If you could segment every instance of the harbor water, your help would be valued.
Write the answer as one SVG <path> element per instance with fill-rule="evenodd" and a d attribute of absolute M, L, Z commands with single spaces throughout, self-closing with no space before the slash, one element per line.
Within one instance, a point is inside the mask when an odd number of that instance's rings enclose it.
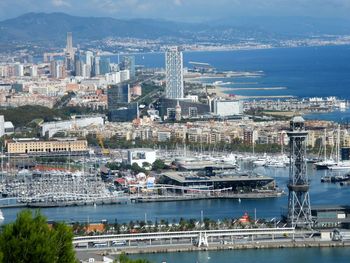
<path fill-rule="evenodd" d="M 282 262 L 287 263 L 310 263 L 314 262 L 321 263 L 327 263 L 331 262 L 344 263 L 349 261 L 350 255 L 350 250 L 345 248 L 303 248 L 289 249 L 284 248 L 284 249 L 236 250 L 191 252 L 167 253 L 151 254 L 133 255 L 132 258 L 139 258 L 141 257 L 149 260 L 155 263 L 160 263 L 164 262 L 169 263 L 231 263 L 240 262 L 251 263 L 255 262 L 264 263 L 278 263 Z"/>
<path fill-rule="evenodd" d="M 273 177 L 280 188 L 284 190 L 286 194 L 281 197 L 264 199 L 244 199 L 240 202 L 236 199 L 204 200 L 167 202 L 115 204 L 109 205 L 64 207 L 46 208 L 40 209 L 49 220 L 71 222 L 100 222 L 105 219 L 111 222 L 116 222 L 142 221 L 145 219 L 154 221 L 163 219 L 169 221 L 178 220 L 182 217 L 200 219 L 202 210 L 205 217 L 218 220 L 228 218 L 235 218 L 240 217 L 246 212 L 253 215 L 256 208 L 257 217 L 270 219 L 275 218 L 279 218 L 281 214 L 287 207 L 287 192 L 288 168 L 271 168 L 259 167 L 254 169 L 255 172 Z M 341 186 L 337 184 L 320 183 L 321 177 L 330 172 L 313 169 L 312 165 L 308 165 L 308 170 L 311 183 L 310 193 L 312 205 L 325 204 L 347 204 L 350 199 L 350 192 L 349 186 Z M 10 208 L 8 209 L 2 209 L 5 219 L 4 224 L 13 221 L 21 208 Z M 252 168 L 247 164 L 242 163 L 242 169 L 248 169 Z"/>

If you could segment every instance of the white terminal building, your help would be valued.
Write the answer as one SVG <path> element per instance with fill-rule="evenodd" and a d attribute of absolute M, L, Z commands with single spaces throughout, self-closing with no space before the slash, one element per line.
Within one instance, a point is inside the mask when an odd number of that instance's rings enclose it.
<path fill-rule="evenodd" d="M 87 127 L 91 125 L 96 125 L 94 126 L 102 127 L 104 124 L 104 118 L 100 116 L 76 116 L 70 120 L 51 122 L 42 123 L 40 126 L 41 126 L 41 133 L 42 137 L 47 135 L 50 139 L 55 133 L 72 129 L 77 128 L 82 128 Z"/>
<path fill-rule="evenodd" d="M 220 116 L 224 116 L 241 115 L 243 112 L 243 105 L 241 101 L 237 100 L 214 100 L 213 103 L 214 108 L 213 110 L 214 114 Z"/>
<path fill-rule="evenodd" d="M 165 55 L 166 75 L 166 87 L 165 92 L 166 98 L 171 99 L 180 99 L 184 97 L 184 92 L 183 69 L 183 55 L 179 48 L 180 47 L 174 47 L 167 50 Z"/>
<path fill-rule="evenodd" d="M 143 165 L 143 163 L 148 162 L 146 163 L 153 164 L 156 159 L 156 151 L 150 148 L 135 148 L 133 149 L 129 149 L 128 151 L 128 155 L 127 164 L 131 165 L 135 163 L 137 163 L 141 168 Z"/>

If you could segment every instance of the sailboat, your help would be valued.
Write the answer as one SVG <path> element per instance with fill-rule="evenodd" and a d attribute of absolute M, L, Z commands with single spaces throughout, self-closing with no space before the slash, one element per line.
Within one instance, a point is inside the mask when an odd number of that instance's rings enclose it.
<path fill-rule="evenodd" d="M 350 160 L 340 160 L 340 125 L 338 125 L 337 134 L 336 152 L 336 160 L 337 160 L 335 164 L 327 166 L 329 170 L 350 170 Z"/>
<path fill-rule="evenodd" d="M 323 143 L 323 160 L 319 162 L 314 163 L 315 168 L 318 170 L 328 169 L 328 166 L 331 166 L 336 164 L 336 163 L 331 157 L 327 159 L 327 144 L 326 139 L 327 133 L 325 128 L 324 132 Z"/>

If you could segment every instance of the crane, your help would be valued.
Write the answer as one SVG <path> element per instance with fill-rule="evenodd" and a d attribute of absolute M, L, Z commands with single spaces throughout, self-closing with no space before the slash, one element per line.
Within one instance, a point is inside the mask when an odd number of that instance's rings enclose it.
<path fill-rule="evenodd" d="M 106 149 L 104 146 L 103 135 L 102 137 L 101 133 L 96 133 L 96 137 L 101 148 L 103 156 L 104 155 L 109 155 L 110 153 L 109 149 Z"/>

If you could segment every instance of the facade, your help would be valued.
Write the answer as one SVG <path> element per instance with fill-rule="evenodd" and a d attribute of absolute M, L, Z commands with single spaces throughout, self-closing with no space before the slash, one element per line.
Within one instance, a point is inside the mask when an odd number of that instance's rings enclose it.
<path fill-rule="evenodd" d="M 85 153 L 88 149 L 87 147 L 88 145 L 86 140 L 68 139 L 60 139 L 47 141 L 43 141 L 35 138 L 24 138 L 20 139 L 6 140 L 5 142 L 5 146 L 8 154 L 34 154 L 47 153 L 45 154 L 53 153 L 51 154 L 58 153 L 67 153 L 71 152 L 80 153 Z"/>
<path fill-rule="evenodd" d="M 5 133 L 5 123 L 4 116 L 2 115 L 0 115 L 0 137 L 2 137 Z"/>
<path fill-rule="evenodd" d="M 108 109 L 108 120 L 111 122 L 126 122 L 131 121 L 137 118 L 139 114 L 138 108 L 138 104 L 136 103 L 131 103 L 124 107 Z"/>
<path fill-rule="evenodd" d="M 153 164 L 156 159 L 156 151 L 152 149 L 144 148 L 136 148 L 134 149 L 129 149 L 128 152 L 128 156 L 127 163 L 130 165 L 136 163 L 141 167 L 142 167 L 144 162 L 146 162 L 150 164 Z"/>
<path fill-rule="evenodd" d="M 171 99 L 176 99 L 183 98 L 184 96 L 183 70 L 183 56 L 181 52 L 178 47 L 170 48 L 166 53 L 165 63 L 166 67 L 166 87 L 165 91 L 166 95 L 166 98 Z"/>
<path fill-rule="evenodd" d="M 99 127 L 103 126 L 104 125 L 104 121 L 103 117 L 99 116 L 92 117 L 76 116 L 75 117 L 75 118 L 71 120 L 61 121 L 51 122 L 47 122 L 40 125 L 41 131 L 41 135 L 44 136 L 48 136 L 48 138 L 51 138 L 57 132 L 69 130 L 74 128 L 78 129 L 86 127 L 92 125 Z"/>
<path fill-rule="evenodd" d="M 243 106 L 241 102 L 237 100 L 215 100 L 214 103 L 214 114 L 221 116 L 225 116 L 240 115 L 243 113 Z"/>
<path fill-rule="evenodd" d="M 122 69 L 127 70 L 130 72 L 130 78 L 135 78 L 136 74 L 135 67 L 135 57 L 133 56 L 123 56 L 122 67 Z"/>
<path fill-rule="evenodd" d="M 180 100 L 161 98 L 159 101 L 159 106 L 158 110 L 161 117 L 167 116 L 167 118 L 172 119 L 176 118 L 175 117 L 175 110 L 178 103 L 181 108 L 181 116 L 184 117 L 194 117 L 200 115 L 208 114 L 210 110 L 208 104 L 204 104 L 185 101 L 184 100 Z"/>
<path fill-rule="evenodd" d="M 127 83 L 119 83 L 121 84 L 113 85 L 109 85 L 108 88 L 107 92 L 108 102 L 108 109 L 111 110 L 115 110 L 123 106 L 127 105 L 130 101 L 130 85 Z"/>
<path fill-rule="evenodd" d="M 110 72 L 110 59 L 108 58 L 101 58 L 99 64 L 99 73 L 102 75 L 104 75 Z"/>

